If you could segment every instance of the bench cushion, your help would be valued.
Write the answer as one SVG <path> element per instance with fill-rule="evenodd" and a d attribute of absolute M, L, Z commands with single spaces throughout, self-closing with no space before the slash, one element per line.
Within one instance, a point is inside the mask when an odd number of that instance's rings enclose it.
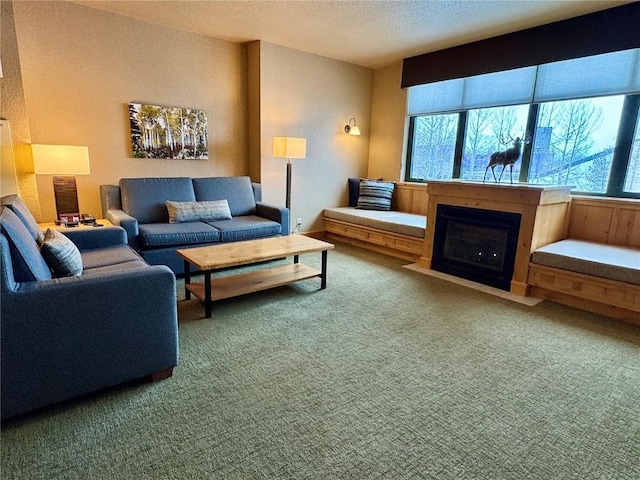
<path fill-rule="evenodd" d="M 418 238 L 424 238 L 426 227 L 426 217 L 422 215 L 396 211 L 378 211 L 357 209 L 352 207 L 338 207 L 334 208 L 324 209 L 324 217 L 333 219 L 399 234 L 411 236 Z"/>
<path fill-rule="evenodd" d="M 640 285 L 640 249 L 622 246 L 610 245 L 572 239 L 567 239 L 544 246 L 534 251 L 532 255 L 532 262 L 538 264 L 616 281 Z"/>

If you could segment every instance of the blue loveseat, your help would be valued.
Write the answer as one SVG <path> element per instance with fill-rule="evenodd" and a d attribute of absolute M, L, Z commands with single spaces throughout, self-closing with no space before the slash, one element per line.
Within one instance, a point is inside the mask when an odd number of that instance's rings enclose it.
<path fill-rule="evenodd" d="M 124 230 L 118 227 L 83 228 L 65 231 L 64 237 L 71 239 L 80 252 L 82 272 L 78 275 L 55 278 L 39 246 L 43 239 L 43 234 L 23 202 L 16 195 L 2 197 L 0 206 L 1 340 L 1 415 L 3 419 L 64 400 L 143 377 L 162 378 L 170 376 L 178 360 L 178 337 L 175 275 L 165 266 L 150 266 L 128 247 Z"/>
<path fill-rule="evenodd" d="M 184 177 L 162 178 L 125 178 L 120 180 L 118 185 L 100 185 L 100 191 L 103 217 L 124 228 L 127 232 L 129 245 L 151 264 L 168 266 L 177 274 L 185 273 L 183 261 L 175 252 L 180 249 L 226 242 L 232 242 L 289 234 L 289 212 L 287 208 L 270 205 L 262 202 L 261 184 L 253 183 L 248 176 L 194 178 Z M 167 201 L 185 205 L 202 204 L 206 202 L 227 202 L 230 215 L 223 219 L 212 219 L 192 217 L 191 220 L 171 223 Z"/>

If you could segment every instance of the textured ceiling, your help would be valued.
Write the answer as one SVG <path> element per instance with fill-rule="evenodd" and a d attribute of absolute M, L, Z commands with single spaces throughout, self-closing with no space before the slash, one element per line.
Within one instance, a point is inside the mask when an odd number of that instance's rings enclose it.
<path fill-rule="evenodd" d="M 74 3 L 233 42 L 260 40 L 370 68 L 380 68 L 397 62 L 406 57 L 474 41 L 625 4 L 630 1 L 520 0 L 369 0 L 334 1 L 315 0 L 297 1 L 272 0 L 194 1 L 187 0 L 135 1 L 74 0 Z M 579 36 L 588 32 L 576 32 Z"/>

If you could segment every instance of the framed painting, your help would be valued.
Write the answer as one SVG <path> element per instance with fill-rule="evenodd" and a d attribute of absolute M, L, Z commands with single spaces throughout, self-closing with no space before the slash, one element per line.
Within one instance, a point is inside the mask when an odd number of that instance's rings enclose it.
<path fill-rule="evenodd" d="M 131 133 L 133 158 L 195 159 L 208 159 L 207 115 L 205 111 L 184 108 L 157 106 L 138 103 L 129 103 L 129 114 Z"/>

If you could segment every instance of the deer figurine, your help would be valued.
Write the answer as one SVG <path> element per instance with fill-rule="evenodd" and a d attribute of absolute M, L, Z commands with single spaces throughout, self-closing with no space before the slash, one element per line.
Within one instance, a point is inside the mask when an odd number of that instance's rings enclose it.
<path fill-rule="evenodd" d="M 507 165 L 510 167 L 510 183 L 513 184 L 512 173 L 513 166 L 520 156 L 523 142 L 520 137 L 516 137 L 515 141 L 510 135 L 508 141 L 505 142 L 501 134 L 500 141 L 505 145 L 513 141 L 513 146 L 503 151 L 497 151 L 491 154 L 489 161 L 484 173 L 483 182 L 484 183 L 486 179 L 487 170 L 491 168 L 494 179 L 496 183 L 500 183 L 502 175 Z M 496 165 L 502 165 L 503 167 L 499 176 L 496 180 L 496 178 L 494 169 Z M 525 139 L 524 143 L 529 144 L 531 139 Z"/>

